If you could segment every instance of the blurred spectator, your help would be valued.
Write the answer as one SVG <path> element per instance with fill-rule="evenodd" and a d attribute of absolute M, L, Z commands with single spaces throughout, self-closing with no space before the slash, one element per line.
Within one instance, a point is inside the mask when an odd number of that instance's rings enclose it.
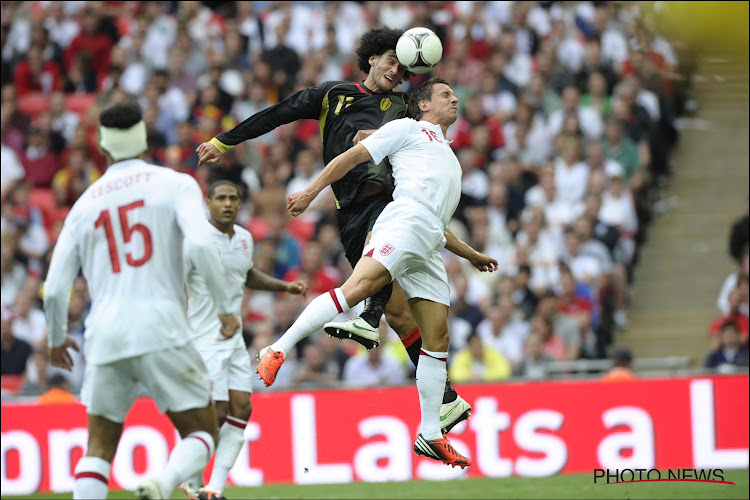
<path fill-rule="evenodd" d="M 467 338 L 467 346 L 461 349 L 453 355 L 452 361 L 449 370 L 449 379 L 456 383 L 467 382 L 496 381 L 503 380 L 511 376 L 511 365 L 501 353 L 493 347 L 484 344 L 479 334 L 472 332 Z"/>
<path fill-rule="evenodd" d="M 16 66 L 14 74 L 14 82 L 19 96 L 24 96 L 35 92 L 49 94 L 55 91 L 63 90 L 63 82 L 59 67 L 52 61 L 44 61 L 44 47 L 34 42 L 29 49 L 26 55 L 26 59 L 21 62 Z"/>
<path fill-rule="evenodd" d="M 23 165 L 18 156 L 13 149 L 3 143 L 1 146 L 0 159 L 2 166 L 0 177 L 0 199 L 5 200 L 6 196 L 26 174 Z M 4 118 L 2 123 L 5 123 Z M 5 128 L 3 124 L 3 129 Z"/>
<path fill-rule="evenodd" d="M 27 269 L 18 258 L 18 235 L 13 231 L 4 229 L 2 233 L 0 256 L 0 267 L 1 287 L 0 300 L 3 308 L 10 307 L 13 303 L 17 295 L 23 287 L 27 276 Z M 3 202 L 3 208 L 8 207 L 12 208 L 12 204 Z"/>
<path fill-rule="evenodd" d="M 325 264 L 323 257 L 323 251 L 322 244 L 316 240 L 311 240 L 304 243 L 301 265 L 298 269 L 292 269 L 287 272 L 284 277 L 284 281 L 294 281 L 300 278 L 303 274 L 308 276 L 309 286 L 309 294 L 314 297 L 326 292 L 339 286 L 343 281 L 343 277 L 337 268 L 333 266 Z"/>
<path fill-rule="evenodd" d="M 746 246 L 741 259 L 739 269 L 727 276 L 723 283 L 716 302 L 717 307 L 724 315 L 728 315 L 733 311 L 729 299 L 730 295 L 734 289 L 740 288 L 740 304 L 737 310 L 745 315 L 750 315 L 750 309 L 748 306 L 748 275 L 750 271 L 750 264 L 748 254 L 748 247 Z"/>
<path fill-rule="evenodd" d="M 86 84 L 87 91 L 94 91 L 97 87 L 96 83 L 105 76 L 109 70 L 112 39 L 100 30 L 101 17 L 95 12 L 94 6 L 87 5 L 82 8 L 80 21 L 81 32 L 73 38 L 65 52 L 65 66 L 69 74 L 74 70 L 86 76 L 90 70 L 94 78 L 94 88 L 89 88 L 91 84 Z"/>
<path fill-rule="evenodd" d="M 72 393 L 72 387 L 70 382 L 64 375 L 56 374 L 51 376 L 47 382 L 48 389 L 37 398 L 37 404 L 44 405 L 49 405 L 70 404 L 77 403 L 77 399 Z"/>
<path fill-rule="evenodd" d="M 628 264 L 632 263 L 635 253 L 635 236 L 639 229 L 639 224 L 632 193 L 626 183 L 624 170 L 618 163 L 612 163 L 607 166 L 611 169 L 607 172 L 608 186 L 601 199 L 601 205 L 598 216 L 599 220 L 604 223 L 615 227 L 619 233 L 618 247 L 623 256 L 621 262 Z"/>
<path fill-rule="evenodd" d="M 580 357 L 582 340 L 579 326 L 570 318 L 560 312 L 560 299 L 554 291 L 548 289 L 540 298 L 537 315 L 531 318 L 533 332 L 534 322 L 536 318 L 537 327 L 536 331 L 541 334 L 544 342 L 544 351 L 557 360 L 575 360 Z M 552 332 L 556 338 L 548 347 L 548 342 L 552 339 Z M 548 329 L 539 319 L 552 326 Z M 563 349 L 562 355 L 553 349 Z"/>
<path fill-rule="evenodd" d="M 523 345 L 528 331 L 527 324 L 513 316 L 515 310 L 511 298 L 502 298 L 499 304 L 491 306 L 487 314 L 487 318 L 477 326 L 476 331 L 482 340 L 483 344 L 493 348 L 499 352 L 513 365 L 517 364 L 523 356 Z"/>
<path fill-rule="evenodd" d="M 50 112 L 51 126 L 52 130 L 61 135 L 67 145 L 73 138 L 75 131 L 81 120 L 77 113 L 67 110 L 66 105 L 66 95 L 62 92 L 53 92 L 50 97 Z"/>
<path fill-rule="evenodd" d="M 20 159 L 26 172 L 26 178 L 30 183 L 34 187 L 50 188 L 53 176 L 59 167 L 58 163 L 59 159 L 57 154 L 51 149 L 50 134 L 41 129 L 38 125 L 32 125 L 29 129 L 25 148 L 21 154 Z"/>
<path fill-rule="evenodd" d="M 302 359 L 291 378 L 290 382 L 294 388 L 330 387 L 335 386 L 338 382 L 338 369 L 335 361 L 325 357 L 325 352 L 321 346 L 316 343 L 311 342 L 304 345 Z"/>
<path fill-rule="evenodd" d="M 743 255 L 743 251 L 747 248 L 750 241 L 750 222 L 749 215 L 746 211 L 745 215 L 735 220 L 732 225 L 729 238 L 729 243 L 728 247 L 730 256 L 738 263 L 740 263 Z"/>
<path fill-rule="evenodd" d="M 34 303 L 37 298 L 39 282 L 37 279 L 29 278 L 21 291 L 17 295 L 13 305 L 13 323 L 12 327 L 14 336 L 28 343 L 34 347 L 38 346 L 42 346 L 46 333 L 46 324 L 44 312 Z"/>
<path fill-rule="evenodd" d="M 538 335 L 542 342 L 542 351 L 556 361 L 565 361 L 570 360 L 568 353 L 570 348 L 566 344 L 564 339 L 553 331 L 553 323 L 549 320 L 538 314 L 531 318 L 530 322 L 531 326 L 531 331 L 528 335 Z"/>
<path fill-rule="evenodd" d="M 514 369 L 514 375 L 532 379 L 540 380 L 548 377 L 548 371 L 547 364 L 556 360 L 544 352 L 544 341 L 539 333 L 531 332 L 527 337 L 524 356 Z"/>
<path fill-rule="evenodd" d="M 93 163 L 86 157 L 87 150 L 83 148 L 74 148 L 69 152 L 67 162 L 64 167 L 57 171 L 52 180 L 52 187 L 58 206 L 72 206 L 75 202 L 91 184 L 101 177 L 101 175 Z"/>
<path fill-rule="evenodd" d="M 737 328 L 743 344 L 747 345 L 750 332 L 750 320 L 746 312 L 742 312 L 741 308 L 743 303 L 743 293 L 745 297 L 745 306 L 747 303 L 747 276 L 738 281 L 737 287 L 730 292 L 728 300 L 729 304 L 729 310 L 728 314 L 722 314 L 709 325 L 710 344 L 712 348 L 718 347 L 719 341 L 719 336 L 723 328 L 726 323 L 733 323 Z"/>
<path fill-rule="evenodd" d="M 563 130 L 563 125 L 566 117 L 570 114 L 574 114 L 578 116 L 581 130 L 587 139 L 598 139 L 602 134 L 604 130 L 603 122 L 599 112 L 595 109 L 581 104 L 580 99 L 580 92 L 577 86 L 572 82 L 568 82 L 562 90 L 562 96 L 563 108 L 552 113 L 549 118 L 549 133 L 554 137 Z"/>
<path fill-rule="evenodd" d="M 273 274 L 277 278 L 281 279 L 291 270 L 299 268 L 301 261 L 299 246 L 297 242 L 291 236 L 285 227 L 287 216 L 285 212 L 281 213 L 277 212 L 268 214 L 267 219 L 269 229 L 267 237 L 273 244 L 275 249 L 275 264 Z"/>
<path fill-rule="evenodd" d="M 32 353 L 32 348 L 30 344 L 14 335 L 12 327 L 12 315 L 4 309 L 1 322 L 2 327 L 1 331 L 2 357 L 0 364 L 0 373 L 3 375 L 25 375 L 27 363 Z"/>
<path fill-rule="evenodd" d="M 719 347 L 708 355 L 705 362 L 705 367 L 713 369 L 721 373 L 731 373 L 735 367 L 748 367 L 748 346 L 741 344 L 740 335 L 735 322 L 726 322 L 721 328 Z"/>
<path fill-rule="evenodd" d="M 389 357 L 383 355 L 381 346 L 367 351 L 360 351 L 348 359 L 344 367 L 342 380 L 348 385 L 362 387 L 375 387 L 404 384 L 407 380 L 405 367 L 401 364 Z"/>
<path fill-rule="evenodd" d="M 635 380 L 636 377 L 632 369 L 632 355 L 630 351 L 626 349 L 619 349 L 612 355 L 613 363 L 612 368 L 602 377 L 602 381 L 609 382 L 613 382 Z"/>

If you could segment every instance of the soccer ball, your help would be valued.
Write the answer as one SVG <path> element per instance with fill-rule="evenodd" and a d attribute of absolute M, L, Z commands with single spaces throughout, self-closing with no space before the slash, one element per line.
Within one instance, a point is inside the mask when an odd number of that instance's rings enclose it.
<path fill-rule="evenodd" d="M 399 61 L 410 72 L 416 74 L 422 74 L 431 71 L 441 60 L 443 48 L 439 37 L 432 31 L 427 28 L 421 27 L 415 27 L 404 32 L 397 42 L 396 49 L 396 54 Z"/>

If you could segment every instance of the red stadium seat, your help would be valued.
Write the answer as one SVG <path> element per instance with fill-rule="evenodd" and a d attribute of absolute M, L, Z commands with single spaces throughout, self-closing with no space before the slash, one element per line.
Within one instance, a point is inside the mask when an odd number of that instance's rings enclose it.
<path fill-rule="evenodd" d="M 68 94 L 66 98 L 66 108 L 70 111 L 77 113 L 83 118 L 86 114 L 89 108 L 95 105 L 96 101 L 96 93 L 74 93 L 72 94 Z"/>
<path fill-rule="evenodd" d="M 44 94 L 35 92 L 23 95 L 18 97 L 17 103 L 19 111 L 28 115 L 31 116 L 32 120 L 42 112 L 50 110 L 50 103 L 49 96 Z"/>
<path fill-rule="evenodd" d="M 315 235 L 315 219 L 306 217 L 291 218 L 287 224 L 286 228 L 290 235 L 302 243 L 309 241 Z"/>
<path fill-rule="evenodd" d="M 24 382 L 24 375 L 6 375 L 8 374 L 0 376 L 0 384 L 2 391 L 2 395 L 14 395 L 19 394 Z"/>
<path fill-rule="evenodd" d="M 261 217 L 253 217 L 247 225 L 246 228 L 251 234 L 255 242 L 261 241 L 268 235 L 269 231 L 269 226 L 267 220 Z"/>

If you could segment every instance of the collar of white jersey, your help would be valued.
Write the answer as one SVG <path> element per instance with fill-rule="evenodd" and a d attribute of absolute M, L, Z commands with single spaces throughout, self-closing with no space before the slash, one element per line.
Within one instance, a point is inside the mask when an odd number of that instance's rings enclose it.
<path fill-rule="evenodd" d="M 418 123 L 420 123 L 433 129 L 440 133 L 440 135 L 445 142 L 449 144 L 453 142 L 452 140 L 448 140 L 444 134 L 443 133 L 442 128 L 440 125 L 424 120 L 418 120 Z"/>
<path fill-rule="evenodd" d="M 105 169 L 105 176 L 108 171 L 113 171 L 130 167 L 136 165 L 141 165 L 146 163 L 145 161 L 139 158 L 131 158 L 133 159 L 128 159 L 120 161 L 113 163 Z"/>

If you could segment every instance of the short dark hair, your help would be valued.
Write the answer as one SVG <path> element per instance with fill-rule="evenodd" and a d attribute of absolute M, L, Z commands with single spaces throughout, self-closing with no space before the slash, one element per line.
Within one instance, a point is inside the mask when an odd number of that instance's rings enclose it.
<path fill-rule="evenodd" d="M 101 114 L 99 119 L 101 126 L 109 128 L 123 129 L 124 130 L 129 129 L 142 120 L 142 114 L 140 106 L 135 100 L 127 100 L 112 105 L 106 108 Z"/>
<path fill-rule="evenodd" d="M 223 186 L 229 186 L 235 189 L 239 196 L 239 187 L 233 182 L 225 179 L 221 179 L 214 182 L 210 185 L 208 189 L 207 194 L 208 199 L 212 198 L 215 192 L 216 188 Z"/>
<path fill-rule="evenodd" d="M 371 66 L 369 62 L 369 58 L 374 55 L 380 55 L 384 54 L 390 50 L 395 50 L 397 41 L 403 33 L 403 31 L 383 26 L 384 27 L 372 29 L 363 35 L 360 40 L 360 44 L 356 51 L 358 67 L 363 73 L 369 73 Z"/>
<path fill-rule="evenodd" d="M 423 100 L 431 101 L 433 86 L 440 83 L 449 85 L 447 81 L 439 77 L 433 77 L 418 85 L 409 98 L 407 112 L 407 116 L 416 120 L 420 119 L 423 113 L 419 106 L 419 102 Z"/>

